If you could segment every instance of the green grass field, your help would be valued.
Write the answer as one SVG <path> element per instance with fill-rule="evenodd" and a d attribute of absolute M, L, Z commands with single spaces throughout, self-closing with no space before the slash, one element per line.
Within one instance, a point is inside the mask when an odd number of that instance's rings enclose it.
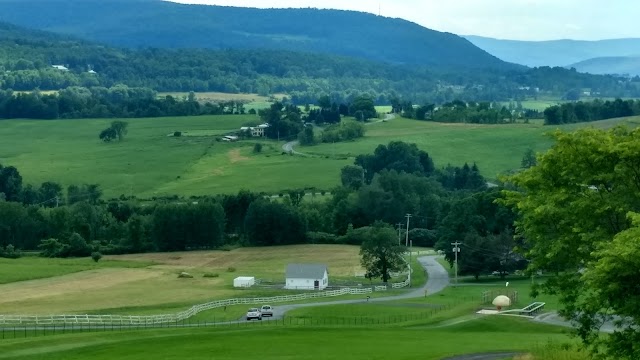
<path fill-rule="evenodd" d="M 211 116 L 141 119 L 129 119 L 129 132 L 124 141 L 106 144 L 97 139 L 99 132 L 110 124 L 111 119 L 38 121 L 28 120 L 4 120 L 0 129 L 0 164 L 17 166 L 26 183 L 38 185 L 45 181 L 56 181 L 65 186 L 80 183 L 99 183 L 107 198 L 122 195 L 135 195 L 142 198 L 165 195 L 201 195 L 236 192 L 241 189 L 271 193 L 293 188 L 315 188 L 328 190 L 339 183 L 339 172 L 342 167 L 353 162 L 353 156 L 373 152 L 376 146 L 395 140 L 415 143 L 430 154 L 438 167 L 476 162 L 485 176 L 493 180 L 499 174 L 519 167 L 522 156 L 529 147 L 541 152 L 551 146 L 551 140 L 543 134 L 554 129 L 538 123 L 502 125 L 440 124 L 398 118 L 368 126 L 368 134 L 362 139 L 351 142 L 300 147 L 299 151 L 317 155 L 312 157 L 282 155 L 281 143 L 267 140 L 261 141 L 265 146 L 261 154 L 253 154 L 254 140 L 235 143 L 217 142 L 213 136 L 237 129 L 245 124 L 257 121 L 256 115 L 239 116 Z M 584 126 L 609 127 L 625 121 L 638 122 L 640 118 L 604 121 L 561 127 L 568 130 Z M 182 131 L 194 136 L 174 137 L 169 135 L 176 131 Z"/>
<path fill-rule="evenodd" d="M 525 352 L 552 344 L 572 344 L 562 328 L 534 324 L 526 320 L 502 317 L 487 317 L 443 327 L 419 326 L 415 324 L 408 326 L 332 327 L 296 326 L 256 323 L 219 328 L 193 329 L 173 329 L 72 334 L 0 341 L 0 359 L 111 359 L 115 358 L 134 359 L 249 359 L 259 355 L 261 359 L 406 359 L 440 360 L 445 357 L 479 352 L 516 351 Z"/>

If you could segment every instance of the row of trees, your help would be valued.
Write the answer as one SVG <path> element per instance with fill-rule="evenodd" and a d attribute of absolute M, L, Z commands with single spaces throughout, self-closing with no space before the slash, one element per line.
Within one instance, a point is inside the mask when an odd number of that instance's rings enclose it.
<path fill-rule="evenodd" d="M 110 88 L 96 87 L 87 88 L 81 87 L 70 87 L 55 93 L 46 94 L 39 91 L 27 93 L 16 93 L 10 90 L 0 90 L 0 119 L 17 118 L 44 119 L 71 118 L 114 118 L 175 116 L 241 114 L 245 112 L 243 103 L 237 102 L 222 102 L 218 104 L 207 103 L 201 104 L 197 99 L 195 94 L 191 93 L 182 100 L 169 95 L 159 99 L 156 92 L 148 88 L 131 88 L 125 85 L 117 85 Z"/>
<path fill-rule="evenodd" d="M 533 117 L 540 116 L 534 112 L 524 110 L 520 102 L 507 106 L 493 102 L 477 102 L 473 101 L 467 102 L 457 99 L 437 106 L 433 103 L 415 107 L 410 101 L 402 101 L 396 98 L 392 103 L 392 108 L 394 112 L 401 113 L 403 117 L 420 120 L 428 120 L 437 122 L 487 124 L 500 124 L 513 122 L 520 117 L 528 118 Z"/>
<path fill-rule="evenodd" d="M 550 107 L 544 111 L 545 125 L 555 125 L 595 121 L 599 120 L 640 115 L 640 100 L 627 100 L 617 99 L 613 101 L 608 101 L 597 100 L 590 102 L 584 102 L 566 103 Z"/>

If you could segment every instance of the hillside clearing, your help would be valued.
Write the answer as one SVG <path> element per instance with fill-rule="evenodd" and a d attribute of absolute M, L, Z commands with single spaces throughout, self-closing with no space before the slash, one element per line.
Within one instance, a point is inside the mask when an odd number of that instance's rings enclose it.
<path fill-rule="evenodd" d="M 393 121 L 370 124 L 365 137 L 357 141 L 301 147 L 299 151 L 319 156 L 305 157 L 282 155 L 281 142 L 263 139 L 233 143 L 217 142 L 212 135 L 235 130 L 248 123 L 255 122 L 260 118 L 252 115 L 227 115 L 189 117 L 139 119 L 125 119 L 129 124 L 129 133 L 123 141 L 109 144 L 102 143 L 98 138 L 99 132 L 110 124 L 111 119 L 61 120 L 44 121 L 24 120 L 4 120 L 0 129 L 0 164 L 17 166 L 26 183 L 38 185 L 46 181 L 54 181 L 66 186 L 80 182 L 100 184 L 105 196 L 135 195 L 142 198 L 167 195 L 206 195 L 237 192 L 242 189 L 275 194 L 292 188 L 314 188 L 328 190 L 339 184 L 340 168 L 351 163 L 356 155 L 373 152 L 378 145 L 397 140 L 415 143 L 433 157 L 437 167 L 476 162 L 484 176 L 494 180 L 497 175 L 520 167 L 520 161 L 526 150 L 545 151 L 553 142 L 544 134 L 556 128 L 543 127 L 540 123 L 499 125 L 443 124 L 397 118 Z M 637 127 L 640 117 L 569 125 L 559 128 L 569 130 L 589 126 L 604 128 L 624 123 Z M 182 130 L 206 136 L 171 137 L 166 135 Z M 257 142 L 264 144 L 262 153 L 253 153 L 253 146 Z"/>

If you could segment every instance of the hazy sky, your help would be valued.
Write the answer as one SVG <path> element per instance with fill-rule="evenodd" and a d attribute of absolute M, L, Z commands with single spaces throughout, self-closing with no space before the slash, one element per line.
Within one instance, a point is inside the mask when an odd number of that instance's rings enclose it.
<path fill-rule="evenodd" d="M 640 14 L 640 1 L 636 0 L 181 0 L 172 0 L 182 3 L 271 8 L 308 7 L 343 9 L 364 11 L 377 14 L 380 5 L 382 16 L 403 18 L 436 30 L 450 32 L 461 35 L 479 35 L 506 39 L 539 40 L 560 39 L 565 38 L 591 40 L 628 37 L 640 37 L 640 26 L 638 26 L 638 14 Z"/>

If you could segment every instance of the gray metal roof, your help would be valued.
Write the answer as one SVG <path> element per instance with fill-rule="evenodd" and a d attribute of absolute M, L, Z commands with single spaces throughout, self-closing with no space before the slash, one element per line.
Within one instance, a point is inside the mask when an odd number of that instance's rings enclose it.
<path fill-rule="evenodd" d="M 323 264 L 288 264 L 286 270 L 286 278 L 303 279 L 322 279 L 324 276 L 324 272 L 327 271 L 328 272 L 327 266 Z"/>

